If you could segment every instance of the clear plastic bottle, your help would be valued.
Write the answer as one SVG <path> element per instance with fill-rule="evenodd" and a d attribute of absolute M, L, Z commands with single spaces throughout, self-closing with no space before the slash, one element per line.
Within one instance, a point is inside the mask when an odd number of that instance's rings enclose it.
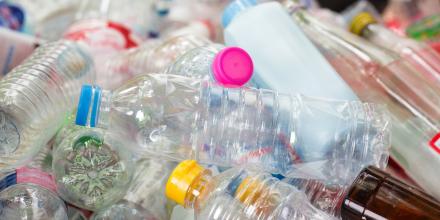
<path fill-rule="evenodd" d="M 305 194 L 294 187 L 275 178 L 270 174 L 255 168 L 234 168 L 226 171 L 214 177 L 209 170 L 203 168 L 194 161 L 188 160 L 180 163 L 173 171 L 166 185 L 166 195 L 170 198 L 186 208 L 195 208 L 196 219 L 215 219 L 219 220 L 234 219 L 256 219 L 260 220 L 267 219 L 292 219 L 329 220 L 334 218 L 310 204 Z"/>
<path fill-rule="evenodd" d="M 58 197 L 53 179 L 50 175 L 37 169 L 23 167 L 11 172 L 7 173 L 3 176 L 0 176 L 0 219 L 15 220 L 67 220 L 67 210 L 63 200 Z"/>
<path fill-rule="evenodd" d="M 151 159 L 142 159 L 137 161 L 134 176 L 129 188 L 123 200 L 122 200 L 115 204 L 95 212 L 91 219 L 96 220 L 125 219 L 129 219 L 133 220 L 137 219 L 142 220 L 148 219 L 149 220 L 162 220 L 169 219 L 169 213 L 167 209 L 167 199 L 165 196 L 165 191 L 164 186 L 172 170 L 175 166 L 175 163 L 167 162 Z"/>
<path fill-rule="evenodd" d="M 142 73 L 163 73 L 178 57 L 195 48 L 210 44 L 210 41 L 202 37 L 191 35 L 182 35 L 180 36 L 170 38 L 164 41 L 154 41 L 150 40 L 141 45 L 137 48 L 130 49 L 115 56 L 110 60 L 106 62 L 105 67 L 106 71 L 120 73 L 117 75 L 127 75 L 127 78 Z"/>
<path fill-rule="evenodd" d="M 62 124 L 66 116 L 70 114 L 78 97 L 80 86 L 85 83 L 94 82 L 94 74 L 93 63 L 89 55 L 73 42 L 60 41 L 43 45 L 36 50 L 25 62 L 14 69 L 0 81 L 0 169 L 11 168 L 24 164 L 38 152 L 52 137 Z"/>
<path fill-rule="evenodd" d="M 206 39 L 191 35 L 183 35 L 171 39 L 160 44 L 153 42 L 148 42 L 140 48 L 133 49 L 117 56 L 107 62 L 106 66 L 107 72 L 120 72 L 119 76 L 123 76 L 130 78 L 137 74 L 158 72 L 182 75 L 199 79 L 210 79 L 218 82 L 226 86 L 241 86 L 250 80 L 253 72 L 253 65 L 252 60 L 247 52 L 240 48 L 236 47 L 225 47 L 221 45 L 211 43 Z"/>
<path fill-rule="evenodd" d="M 185 76 L 197 79 L 202 79 L 214 81 L 222 85 L 229 87 L 237 87 L 242 86 L 248 82 L 251 79 L 253 71 L 253 63 L 251 58 L 246 51 L 238 47 L 224 47 L 221 45 L 210 45 L 208 46 L 198 47 L 187 52 L 177 58 L 165 72 L 165 73 Z"/>
<path fill-rule="evenodd" d="M 399 60 L 399 56 L 392 52 L 381 49 L 365 40 L 336 27 L 318 20 L 311 16 L 305 11 L 292 8 L 292 15 L 315 43 L 321 47 L 326 57 L 338 72 L 349 84 L 363 101 L 386 104 L 390 112 L 391 120 L 392 144 L 391 155 L 413 180 L 425 190 L 431 193 L 439 200 L 440 192 L 436 184 L 440 181 L 440 177 L 437 173 L 436 164 L 440 164 L 439 148 L 435 141 L 440 128 L 438 121 L 440 114 L 439 110 L 436 106 L 440 105 L 439 88 L 433 85 L 404 60 Z"/>
<path fill-rule="evenodd" d="M 351 32 L 360 36 L 375 44 L 399 54 L 401 58 L 405 60 L 418 70 L 426 79 L 436 82 L 436 86 L 440 86 L 440 55 L 427 44 L 403 37 L 398 36 L 396 33 L 377 23 L 374 17 L 368 13 L 362 12 L 352 18 L 350 28 Z"/>
<path fill-rule="evenodd" d="M 206 163 L 222 166 L 232 166 L 247 163 L 260 164 L 270 171 L 287 175 L 294 168 L 314 169 L 324 177 L 331 176 L 333 181 L 345 181 L 353 177 L 366 165 L 372 164 L 383 168 L 387 163 L 389 145 L 388 116 L 383 106 L 353 101 L 326 100 L 299 95 L 293 96 L 268 90 L 260 90 L 249 88 L 225 88 L 209 81 L 199 80 L 171 74 L 148 74 L 139 76 L 113 92 L 96 89 L 95 100 L 80 100 L 86 108 L 79 108 L 77 114 L 82 123 L 92 126 L 107 128 L 117 133 L 130 143 L 126 145 L 139 155 L 149 156 L 158 155 L 179 161 L 190 158 Z"/>
<path fill-rule="evenodd" d="M 66 126 L 59 135 L 62 135 L 61 140 L 58 145 L 54 147 L 52 166 L 57 187 L 58 192 L 63 199 L 78 207 L 94 211 L 115 203 L 123 197 L 131 180 L 133 172 L 133 163 L 131 153 L 125 150 L 124 143 L 120 141 L 117 136 L 98 128 L 88 128 L 77 122 L 77 125 Z M 88 94 L 92 94 L 90 90 Z"/>

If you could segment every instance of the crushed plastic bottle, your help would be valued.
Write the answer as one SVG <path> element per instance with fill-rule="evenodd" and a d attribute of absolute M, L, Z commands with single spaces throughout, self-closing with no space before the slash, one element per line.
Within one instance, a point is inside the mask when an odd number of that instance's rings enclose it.
<path fill-rule="evenodd" d="M 188 160 L 182 162 L 175 168 L 166 185 L 166 196 L 179 204 L 187 208 L 195 208 L 196 219 L 204 219 L 208 220 L 213 219 L 221 220 L 232 219 L 253 219 L 257 220 L 270 219 L 282 219 L 327 220 L 336 219 L 310 204 L 305 194 L 294 187 L 277 179 L 270 174 L 254 168 L 234 168 L 226 171 L 216 176 L 212 175 L 209 170 L 203 168 L 194 161 Z"/>
<path fill-rule="evenodd" d="M 63 137 L 57 139 L 61 140 L 58 145 L 54 147 L 52 168 L 58 192 L 62 198 L 75 206 L 89 210 L 97 210 L 114 203 L 121 199 L 127 190 L 127 186 L 131 180 L 133 169 L 132 157 L 130 153 L 124 150 L 124 145 L 112 134 L 97 128 L 82 127 L 80 122 L 76 125 L 66 126 L 60 134 Z M 92 94 L 90 90 L 88 94 Z"/>
<path fill-rule="evenodd" d="M 48 219 L 67 220 L 67 210 L 63 200 L 58 197 L 52 176 L 37 169 L 23 167 L 8 173 L 0 177 L 0 219 L 15 220 L 21 220 L 26 219 L 31 220 Z"/>
<path fill-rule="evenodd" d="M 387 163 L 389 144 L 388 117 L 386 111 L 383 107 L 372 104 L 353 101 L 344 101 L 326 100 L 299 95 L 293 96 L 268 90 L 260 90 L 249 88 L 224 88 L 211 82 L 169 74 L 149 74 L 141 75 L 113 92 L 102 90 L 95 88 L 94 100 L 81 99 L 85 106 L 91 106 L 92 110 L 89 114 L 89 108 L 79 108 L 78 114 L 82 122 L 91 126 L 105 128 L 118 133 L 127 142 L 126 146 L 138 155 L 150 156 L 157 155 L 179 161 L 190 158 L 195 159 L 200 162 L 222 166 L 232 166 L 242 164 L 259 164 L 272 172 L 288 175 L 289 170 L 302 168 L 307 169 L 312 168 L 324 176 L 336 181 L 344 182 L 352 178 L 366 165 L 375 165 L 383 168 Z M 88 90 L 90 85 L 82 88 Z"/>
<path fill-rule="evenodd" d="M 14 168 L 26 163 L 49 141 L 62 124 L 66 116 L 70 114 L 78 98 L 79 86 L 85 83 L 94 82 L 94 74 L 93 63 L 89 55 L 73 42 L 61 41 L 43 45 L 36 50 L 26 61 L 14 69 L 0 81 L 0 169 Z"/>

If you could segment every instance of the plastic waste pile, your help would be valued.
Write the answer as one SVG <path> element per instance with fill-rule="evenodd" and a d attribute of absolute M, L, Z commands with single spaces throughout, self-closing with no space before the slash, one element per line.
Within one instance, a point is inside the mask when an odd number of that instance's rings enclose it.
<path fill-rule="evenodd" d="M 365 0 L 360 0 L 338 12 L 323 7 L 328 3 L 311 0 L 258 1 L 254 0 L 134 0 L 130 1 L 112 0 L 6 0 L 0 2 L 0 144 L 0 220 L 178 220 L 182 219 L 225 220 L 279 220 L 440 219 L 440 176 L 437 169 L 440 165 L 440 3 L 433 1 L 390 1 L 381 9 Z"/>

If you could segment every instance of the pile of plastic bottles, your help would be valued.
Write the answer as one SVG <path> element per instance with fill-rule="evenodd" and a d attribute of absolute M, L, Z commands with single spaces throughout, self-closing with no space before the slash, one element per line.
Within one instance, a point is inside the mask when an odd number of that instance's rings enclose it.
<path fill-rule="evenodd" d="M 339 14 L 320 7 L 317 2 L 308 0 L 259 1 L 255 0 L 5 0 L 0 5 L 0 220 L 126 220 L 200 219 L 204 220 L 329 219 L 440 219 L 440 87 L 440 24 L 440 3 L 436 1 L 391 1 L 383 15 L 367 1 L 359 1 Z"/>

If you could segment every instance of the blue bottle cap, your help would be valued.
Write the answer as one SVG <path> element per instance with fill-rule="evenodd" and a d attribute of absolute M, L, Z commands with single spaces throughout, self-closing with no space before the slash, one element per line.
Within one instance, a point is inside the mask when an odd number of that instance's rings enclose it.
<path fill-rule="evenodd" d="M 95 127 L 97 123 L 99 115 L 99 109 L 101 101 L 101 96 L 102 92 L 100 87 L 96 86 L 88 85 L 83 85 L 82 87 L 78 105 L 77 110 L 75 125 Z M 90 114 L 90 120 L 88 119 Z"/>
<path fill-rule="evenodd" d="M 4 26 L 13 30 L 18 30 L 16 31 L 22 30 L 24 25 L 25 19 L 25 15 L 23 10 L 21 7 L 5 2 L 1 2 L 0 0 L 0 26 Z"/>
<path fill-rule="evenodd" d="M 233 1 L 224 9 L 222 17 L 222 25 L 224 28 L 228 26 L 229 24 L 234 18 L 238 14 L 246 9 L 254 6 L 257 5 L 257 1 L 255 0 L 236 0 L 234 1 Z"/>

